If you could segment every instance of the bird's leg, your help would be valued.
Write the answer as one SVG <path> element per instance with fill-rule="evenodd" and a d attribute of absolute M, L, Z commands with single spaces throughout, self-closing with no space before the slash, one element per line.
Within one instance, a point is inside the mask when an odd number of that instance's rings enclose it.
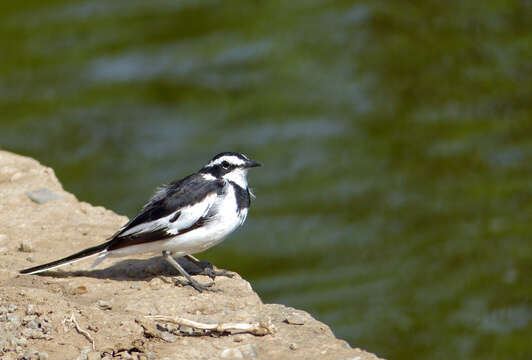
<path fill-rule="evenodd" d="M 172 256 L 171 252 L 167 250 L 162 252 L 162 256 L 174 267 L 187 279 L 188 283 L 184 284 L 194 287 L 197 291 L 201 292 L 204 290 L 216 291 L 209 288 L 214 285 L 214 281 L 207 284 L 202 284 L 194 280 Z"/>
<path fill-rule="evenodd" d="M 214 280 L 218 276 L 225 276 L 231 278 L 235 275 L 234 274 L 224 269 L 218 270 L 214 270 L 212 263 L 206 261 L 202 261 L 191 255 L 185 255 L 183 256 L 196 265 L 201 268 L 201 272 L 198 272 L 197 275 L 205 275 L 209 277 Z"/>

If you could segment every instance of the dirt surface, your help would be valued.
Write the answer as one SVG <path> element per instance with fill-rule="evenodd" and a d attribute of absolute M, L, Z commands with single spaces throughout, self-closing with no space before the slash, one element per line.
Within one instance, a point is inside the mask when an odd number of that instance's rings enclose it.
<path fill-rule="evenodd" d="M 53 171 L 32 159 L 0 151 L 0 359 L 225 359 L 378 359 L 374 355 L 351 347 L 344 341 L 336 339 L 328 326 L 312 318 L 308 313 L 276 304 L 264 304 L 248 283 L 236 274 L 233 278 L 216 277 L 215 288 L 220 291 L 200 293 L 188 286 L 176 286 L 172 280 L 178 275 L 161 257 L 122 258 L 107 260 L 94 269 L 90 269 L 91 260 L 86 260 L 40 275 L 19 275 L 18 270 L 53 260 L 103 242 L 128 220 L 109 210 L 82 202 L 63 190 Z M 204 323 L 258 323 L 274 333 L 261 336 L 238 332 L 220 333 L 151 320 L 150 315 L 175 316 Z M 180 259 L 184 266 L 193 271 L 193 264 Z M 209 277 L 198 275 L 195 279 L 208 283 Z"/>

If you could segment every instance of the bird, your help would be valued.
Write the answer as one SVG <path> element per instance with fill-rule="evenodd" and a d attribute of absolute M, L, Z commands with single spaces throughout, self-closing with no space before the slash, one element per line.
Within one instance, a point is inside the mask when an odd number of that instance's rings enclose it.
<path fill-rule="evenodd" d="M 184 256 L 195 263 L 200 262 L 193 255 L 218 244 L 243 224 L 247 216 L 253 194 L 249 188 L 247 178 L 248 169 L 262 165 L 241 153 L 235 152 L 223 152 L 216 155 L 200 170 L 184 178 L 159 187 L 151 198 L 142 208 L 139 213 L 119 229 L 105 242 L 99 245 L 87 248 L 67 257 L 41 265 L 21 270 L 20 274 L 35 274 L 70 264 L 90 257 L 97 256 L 92 268 L 109 257 L 119 257 L 145 253 L 162 253 L 163 257 L 187 279 L 185 283 L 200 292 L 210 289 L 215 281 L 203 284 L 196 281 L 174 258 Z"/>

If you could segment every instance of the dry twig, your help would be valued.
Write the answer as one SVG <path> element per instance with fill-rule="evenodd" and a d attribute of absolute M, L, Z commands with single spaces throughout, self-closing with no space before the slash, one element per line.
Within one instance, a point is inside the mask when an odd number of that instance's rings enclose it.
<path fill-rule="evenodd" d="M 65 323 L 69 322 L 73 324 L 77 332 L 81 334 L 85 337 L 90 341 L 92 345 L 92 349 L 95 350 L 95 343 L 93 339 L 88 332 L 82 329 L 77 322 L 75 318 L 74 314 L 73 312 L 71 316 L 69 319 L 65 318 L 62 322 L 66 329 L 67 324 Z"/>
<path fill-rule="evenodd" d="M 202 323 L 175 316 L 173 317 L 161 315 L 146 316 L 146 318 L 158 321 L 167 322 L 192 328 L 212 331 L 220 333 L 231 332 L 246 332 L 255 335 L 262 336 L 274 333 L 274 327 L 270 321 L 266 322 L 244 323 L 216 323 L 212 324 Z"/>

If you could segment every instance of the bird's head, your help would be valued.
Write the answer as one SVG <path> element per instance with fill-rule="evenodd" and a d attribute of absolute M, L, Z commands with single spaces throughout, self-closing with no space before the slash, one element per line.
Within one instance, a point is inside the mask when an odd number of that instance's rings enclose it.
<path fill-rule="evenodd" d="M 246 156 L 240 153 L 234 152 L 223 152 L 213 157 L 211 161 L 199 171 L 207 176 L 212 176 L 216 178 L 231 181 L 244 188 L 247 188 L 247 171 L 251 168 L 263 165 L 250 159 Z"/>

